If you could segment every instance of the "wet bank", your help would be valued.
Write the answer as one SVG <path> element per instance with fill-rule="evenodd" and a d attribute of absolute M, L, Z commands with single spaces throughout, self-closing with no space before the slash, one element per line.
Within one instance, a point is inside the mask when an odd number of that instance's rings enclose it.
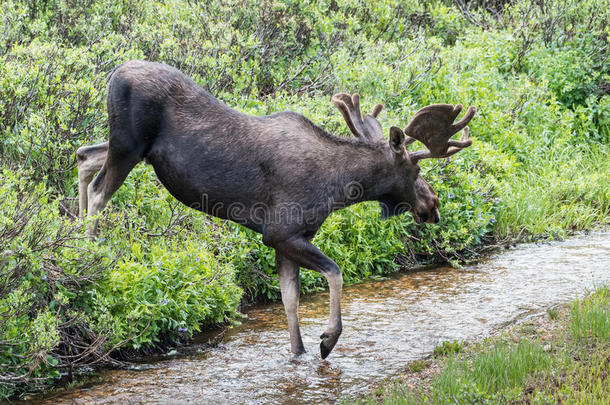
<path fill-rule="evenodd" d="M 610 233 L 598 233 L 561 242 L 537 245 L 522 245 L 515 249 L 491 256 L 482 263 L 462 269 L 437 268 L 397 275 L 389 279 L 345 287 L 343 300 L 344 332 L 335 349 L 326 362 L 319 359 L 318 336 L 324 330 L 328 314 L 328 294 L 320 294 L 302 298 L 300 313 L 303 338 L 309 354 L 299 359 L 291 358 L 284 311 L 280 303 L 250 309 L 243 324 L 228 331 L 220 345 L 210 349 L 195 343 L 185 350 L 188 354 L 149 362 L 139 370 L 114 370 L 105 372 L 101 383 L 88 388 L 74 390 L 36 403 L 222 403 L 332 402 L 342 396 L 366 392 L 376 381 L 401 371 L 408 362 L 425 356 L 439 343 L 446 340 L 472 340 L 487 334 L 505 324 L 543 311 L 549 306 L 576 298 L 594 286 L 610 282 Z"/>

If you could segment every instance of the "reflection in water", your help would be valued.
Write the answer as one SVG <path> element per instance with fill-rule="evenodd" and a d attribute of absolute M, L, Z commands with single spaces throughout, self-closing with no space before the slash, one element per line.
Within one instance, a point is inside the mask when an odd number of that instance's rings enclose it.
<path fill-rule="evenodd" d="M 86 389 L 74 390 L 58 398 L 49 399 L 46 403 L 218 403 L 225 402 L 254 403 L 331 402 L 342 396 L 366 391 L 374 382 L 401 371 L 408 362 L 426 355 L 440 342 L 446 340 L 469 340 L 486 334 L 505 323 L 540 311 L 555 303 L 567 301 L 583 294 L 586 290 L 610 280 L 610 233 L 603 233 L 552 244 L 526 246 L 494 256 L 486 262 L 460 270 L 442 268 L 399 275 L 388 280 L 371 282 L 344 288 L 344 333 L 327 361 L 319 360 L 318 337 L 325 327 L 328 314 L 328 293 L 302 298 L 300 310 L 301 328 L 308 355 L 295 359 L 289 354 L 289 341 L 284 311 L 280 303 L 251 309 L 242 325 L 229 331 L 218 347 L 197 353 L 197 344 L 190 346 L 188 355 L 152 362 L 143 371 L 117 370 L 105 372 L 103 384 Z"/>

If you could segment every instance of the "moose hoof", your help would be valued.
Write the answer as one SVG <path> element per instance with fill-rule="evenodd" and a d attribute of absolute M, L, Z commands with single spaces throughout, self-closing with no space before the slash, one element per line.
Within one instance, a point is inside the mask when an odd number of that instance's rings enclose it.
<path fill-rule="evenodd" d="M 331 333 L 325 332 L 319 337 L 323 340 L 320 344 L 320 350 L 321 358 L 324 359 L 328 356 L 333 349 L 337 342 L 340 334 L 340 332 L 336 333 Z"/>

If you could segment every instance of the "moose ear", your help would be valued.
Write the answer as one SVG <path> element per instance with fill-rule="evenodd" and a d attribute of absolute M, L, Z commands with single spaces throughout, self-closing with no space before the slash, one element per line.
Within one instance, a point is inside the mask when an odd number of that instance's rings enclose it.
<path fill-rule="evenodd" d="M 403 130 L 397 127 L 393 126 L 390 129 L 390 134 L 389 143 L 390 147 L 394 153 L 399 154 L 403 154 L 405 150 L 404 147 L 406 140 Z"/>

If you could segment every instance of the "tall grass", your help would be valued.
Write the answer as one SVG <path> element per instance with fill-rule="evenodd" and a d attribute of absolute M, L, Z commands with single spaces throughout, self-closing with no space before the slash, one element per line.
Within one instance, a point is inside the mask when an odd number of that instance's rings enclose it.
<path fill-rule="evenodd" d="M 528 169 L 516 174 L 512 181 L 502 183 L 503 209 L 498 209 L 496 231 L 500 237 L 519 234 L 523 232 L 532 235 L 546 235 L 563 237 L 572 230 L 588 229 L 596 224 L 607 223 L 610 206 L 610 157 L 607 148 L 594 146 L 577 148 L 567 146 L 561 150 L 550 150 L 546 158 L 529 165 Z"/>
<path fill-rule="evenodd" d="M 610 289 L 607 285 L 598 289 L 595 294 L 575 302 L 571 306 L 571 315 L 570 330 L 575 340 L 585 340 L 598 339 L 606 342 L 610 341 Z"/>
<path fill-rule="evenodd" d="M 509 397 L 514 395 L 514 389 L 520 386 L 526 379 L 550 368 L 552 361 L 551 355 L 543 350 L 543 346 L 538 342 L 522 341 L 515 345 L 511 345 L 501 342 L 495 345 L 491 349 L 480 354 L 470 361 L 455 359 L 449 360 L 446 367 L 440 374 L 434 385 L 434 400 L 439 403 L 450 402 L 452 398 L 462 401 L 468 401 L 480 398 L 498 398 L 502 396 Z"/>

